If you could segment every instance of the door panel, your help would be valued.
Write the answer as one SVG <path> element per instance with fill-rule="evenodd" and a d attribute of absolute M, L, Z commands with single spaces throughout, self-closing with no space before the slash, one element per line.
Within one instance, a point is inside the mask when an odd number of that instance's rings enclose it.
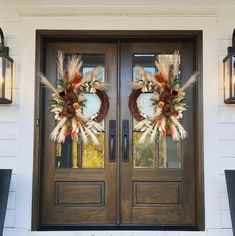
<path fill-rule="evenodd" d="M 184 83 L 194 71 L 193 65 L 194 57 L 194 47 L 193 43 L 187 42 L 172 43 L 167 41 L 163 43 L 122 43 L 121 48 L 121 119 L 129 120 L 130 125 L 129 130 L 129 150 L 130 162 L 121 162 L 121 224 L 156 225 L 196 225 L 195 174 L 195 119 L 194 121 L 195 107 L 194 103 L 196 94 L 193 89 L 189 89 L 185 98 L 189 101 L 190 106 L 188 110 L 184 115 L 183 124 L 189 134 L 189 138 L 181 142 L 172 142 L 170 137 L 155 143 L 151 143 L 147 140 L 144 144 L 139 144 L 138 139 L 142 133 L 133 130 L 135 122 L 130 113 L 128 107 L 128 96 L 131 92 L 131 87 L 126 85 L 131 83 L 135 76 L 134 67 L 138 64 L 154 74 L 155 70 L 154 62 L 157 55 L 162 54 L 168 55 L 170 59 L 175 50 L 179 50 L 181 57 L 181 64 L 180 77 L 181 83 Z M 141 93 L 142 97 L 137 100 L 138 106 L 141 112 L 146 115 L 151 115 L 151 110 L 150 101 L 151 93 Z"/>
<path fill-rule="evenodd" d="M 110 103 L 110 108 L 107 116 L 102 124 L 105 131 L 98 136 L 100 143 L 97 147 L 90 142 L 85 145 L 81 143 L 75 143 L 68 137 L 64 144 L 57 144 L 49 140 L 50 133 L 55 125 L 54 116 L 49 112 L 50 100 L 50 92 L 42 87 L 41 96 L 41 149 L 42 163 L 41 174 L 40 226 L 115 226 L 175 226 L 193 226 L 197 225 L 196 176 L 196 114 L 197 91 L 190 87 L 186 94 L 186 98 L 190 105 L 182 121 L 183 125 L 188 132 L 189 137 L 181 142 L 172 142 L 171 137 L 151 144 L 148 140 L 143 144 L 139 144 L 138 140 L 142 132 L 133 131 L 135 121 L 131 115 L 128 106 L 128 98 L 131 93 L 130 83 L 135 77 L 134 66 L 140 65 L 150 72 L 155 73 L 155 60 L 157 55 L 166 54 L 171 60 L 173 51 L 179 50 L 181 57 L 180 79 L 183 84 L 194 71 L 195 54 L 194 43 L 189 40 L 177 40 L 176 42 L 159 40 L 155 42 L 133 42 L 122 40 L 107 43 L 81 42 L 47 42 L 45 49 L 45 73 L 49 80 L 55 85 L 57 76 L 56 65 L 57 50 L 61 50 L 67 55 L 80 54 L 84 62 L 82 72 L 86 72 L 97 66 L 103 66 L 103 80 L 110 84 L 107 91 Z M 153 93 L 142 93 L 137 101 L 139 109 L 146 115 L 151 115 L 153 111 L 150 99 Z M 83 112 L 89 115 L 95 114 L 100 106 L 100 102 L 96 95 L 88 93 L 84 95 L 88 98 L 87 107 Z"/>
<path fill-rule="evenodd" d="M 65 55 L 80 54 L 83 61 L 82 73 L 85 73 L 97 66 L 103 66 L 103 80 L 111 85 L 107 91 L 110 101 L 110 109 L 102 125 L 105 131 L 98 136 L 100 143 L 98 146 L 93 146 L 90 140 L 85 144 L 73 142 L 71 138 L 67 138 L 65 143 L 61 144 L 56 144 L 49 140 L 50 133 L 55 125 L 53 115 L 49 112 L 50 100 L 50 92 L 45 88 L 42 89 L 42 93 L 43 101 L 41 106 L 43 111 L 41 119 L 43 120 L 42 139 L 43 169 L 41 199 L 42 199 L 41 222 L 42 225 L 82 225 L 87 224 L 91 225 L 100 224 L 112 224 L 116 223 L 116 194 L 117 167 L 116 162 L 110 162 L 108 154 L 109 128 L 109 120 L 116 120 L 116 86 L 117 80 L 116 75 L 117 67 L 116 44 L 88 43 L 48 43 L 46 49 L 46 75 L 53 84 L 56 84 L 57 73 L 56 68 L 56 58 L 58 50 L 62 50 Z M 84 112 L 88 115 L 94 115 L 98 110 L 100 106 L 99 100 L 95 94 L 85 94 L 88 100 L 87 107 Z"/>

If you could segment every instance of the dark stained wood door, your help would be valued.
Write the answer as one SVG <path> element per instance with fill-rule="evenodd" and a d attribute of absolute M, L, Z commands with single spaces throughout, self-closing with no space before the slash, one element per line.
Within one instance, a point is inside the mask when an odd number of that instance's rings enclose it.
<path fill-rule="evenodd" d="M 181 58 L 180 80 L 183 84 L 195 70 L 195 42 L 186 39 L 173 41 L 174 40 L 166 40 L 130 42 L 123 39 L 106 42 L 47 42 L 44 55 L 45 74 L 52 83 L 56 84 L 57 73 L 56 68 L 56 59 L 57 51 L 61 50 L 67 55 L 80 54 L 84 62 L 83 73 L 97 66 L 102 66 L 104 71 L 103 78 L 110 85 L 107 91 L 110 101 L 110 109 L 104 123 L 105 132 L 99 136 L 100 144 L 96 149 L 92 144 L 85 145 L 73 143 L 68 137 L 63 145 L 56 144 L 49 140 L 50 133 L 55 125 L 54 117 L 49 111 L 50 92 L 43 87 L 41 91 L 41 110 L 40 114 L 41 124 L 41 152 L 42 164 L 41 168 L 40 213 L 40 226 L 113 226 L 117 227 L 134 226 L 196 226 L 198 217 L 197 212 L 197 184 L 196 180 L 197 156 L 197 134 L 196 125 L 198 121 L 196 113 L 198 97 L 196 86 L 187 91 L 186 98 L 190 105 L 183 119 L 183 124 L 188 133 L 188 138 L 182 142 L 172 142 L 170 137 L 163 141 L 152 144 L 148 142 L 141 145 L 137 142 L 141 134 L 133 130 L 134 121 L 128 107 L 128 99 L 131 92 L 130 82 L 136 77 L 133 68 L 137 65 L 143 66 L 148 71 L 155 72 L 154 62 L 158 54 L 166 54 L 171 58 L 175 50 L 179 50 Z M 116 146 L 115 161 L 109 161 L 109 132 L 110 120 L 116 121 Z M 150 93 L 141 94 L 138 101 L 139 106 L 146 115 L 151 114 Z M 95 112 L 99 104 L 94 96 L 87 94 L 89 105 L 93 110 L 86 110 L 90 113 Z"/>
<path fill-rule="evenodd" d="M 157 43 L 122 43 L 121 48 L 121 105 L 122 139 L 125 139 L 126 126 L 129 121 L 129 145 L 128 156 L 121 161 L 120 173 L 121 179 L 121 223 L 128 225 L 132 224 L 137 225 L 195 225 L 197 220 L 196 211 L 196 158 L 196 138 L 195 140 L 196 109 L 195 103 L 197 94 L 195 88 L 190 88 L 186 94 L 186 98 L 189 104 L 189 109 L 184 114 L 183 125 L 188 132 L 188 138 L 182 142 L 172 142 L 171 136 L 152 145 L 147 139 L 144 144 L 139 144 L 138 140 L 141 134 L 133 130 L 134 122 L 128 108 L 128 96 L 131 92 L 130 82 L 134 79 L 135 75 L 133 68 L 137 65 L 141 66 L 151 72 L 155 72 L 155 59 L 158 54 L 166 54 L 170 59 L 175 50 L 179 50 L 181 58 L 180 80 L 181 84 L 185 82 L 195 70 L 194 65 L 195 55 L 194 48 L 194 44 L 190 42 L 177 42 L 165 41 Z M 146 115 L 151 115 L 151 93 L 142 93 L 138 100 L 138 105 L 141 111 Z M 122 145 L 123 155 L 125 155 L 125 141 L 122 141 Z"/>
<path fill-rule="evenodd" d="M 42 108 L 41 117 L 43 126 L 42 129 L 42 160 L 43 160 L 40 223 L 43 226 L 68 225 L 86 225 L 109 224 L 115 224 L 117 219 L 116 213 L 117 207 L 117 192 L 116 194 L 117 167 L 116 162 L 110 162 L 108 155 L 109 120 L 116 120 L 116 93 L 117 51 L 116 44 L 92 43 L 47 43 L 45 51 L 45 73 L 48 79 L 55 85 L 57 76 L 56 65 L 56 59 L 58 50 L 62 50 L 66 56 L 77 54 L 81 55 L 83 61 L 82 72 L 85 73 L 97 66 L 103 67 L 103 80 L 110 84 L 110 86 L 107 92 L 110 100 L 110 109 L 103 123 L 104 128 L 104 132 L 98 136 L 100 143 L 96 148 L 89 139 L 86 145 L 74 142 L 69 137 L 63 145 L 56 144 L 49 139 L 50 134 L 55 126 L 54 116 L 49 111 L 51 95 L 47 88 L 42 88 Z M 86 94 L 87 100 L 87 108 L 85 112 L 90 115 L 94 115 L 98 111 L 100 106 L 98 97 L 94 94 Z"/>

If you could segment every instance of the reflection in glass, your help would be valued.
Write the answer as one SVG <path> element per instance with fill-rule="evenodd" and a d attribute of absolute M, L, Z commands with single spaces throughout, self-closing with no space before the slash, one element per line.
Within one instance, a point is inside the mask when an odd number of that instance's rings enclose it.
<path fill-rule="evenodd" d="M 166 139 L 161 139 L 159 142 L 159 168 L 181 168 L 181 142 L 174 142 L 170 136 L 167 136 Z"/>
<path fill-rule="evenodd" d="M 140 112 L 141 110 L 141 114 L 145 116 L 152 117 L 154 114 L 154 106 L 152 106 L 152 103 L 151 98 L 153 94 L 151 93 L 141 93 L 139 97 L 137 99 L 137 105 Z M 133 126 L 135 127 L 138 122 L 134 119 L 133 120 Z"/>
<path fill-rule="evenodd" d="M 155 157 L 156 155 L 156 147 L 155 143 L 151 143 L 149 139 L 146 139 L 145 143 L 143 144 L 139 143 L 140 136 L 143 134 L 140 132 L 133 132 L 133 167 L 136 168 L 154 168 L 156 165 Z"/>
<path fill-rule="evenodd" d="M 104 168 L 104 133 L 97 135 L 97 137 L 99 141 L 99 145 L 94 145 L 90 137 L 88 140 L 87 144 L 83 144 L 82 153 L 83 153 L 82 158 L 82 168 Z"/>
<path fill-rule="evenodd" d="M 152 93 L 141 93 L 137 100 L 137 105 L 140 111 L 147 116 L 148 116 L 150 117 L 154 115 L 154 107 L 153 107 L 151 99 L 153 95 Z"/>
<path fill-rule="evenodd" d="M 155 64 L 156 54 L 154 53 L 141 53 L 137 54 L 134 54 L 133 57 L 133 67 L 137 66 L 141 66 L 145 68 L 146 68 L 146 70 L 150 69 L 151 71 L 149 72 L 153 72 L 155 71 L 154 67 L 155 69 L 154 62 Z"/>
<path fill-rule="evenodd" d="M 149 139 L 146 139 L 145 143 L 140 145 L 139 140 L 142 134 L 142 132 L 133 132 L 133 167 L 136 168 L 154 168 L 156 165 L 156 145 L 152 143 L 151 143 Z M 145 54 L 134 54 L 133 57 L 133 80 L 135 80 L 136 76 L 134 68 L 136 66 L 140 66 L 144 68 L 145 70 L 154 74 L 155 72 L 155 54 L 143 53 Z M 152 93 L 142 93 L 137 100 L 137 104 L 139 109 L 144 116 L 151 116 L 154 114 L 154 110 L 150 99 L 152 97 Z M 133 120 L 133 126 L 137 125 L 136 124 L 136 122 L 134 118 Z"/>
<path fill-rule="evenodd" d="M 98 112 L 100 108 L 101 102 L 99 98 L 96 94 L 90 93 L 86 93 L 84 94 L 87 101 L 86 102 L 86 107 L 83 108 L 83 112 L 84 116 L 89 117 L 91 117 L 97 113 L 98 113 Z"/>
<path fill-rule="evenodd" d="M 73 141 L 69 135 L 67 138 L 66 136 L 65 142 L 60 144 L 61 143 L 56 143 L 56 162 L 57 160 L 56 166 L 59 168 L 77 168 L 78 166 L 78 151 L 77 146 L 78 146 L 77 142 Z"/>
<path fill-rule="evenodd" d="M 78 160 L 79 156 L 78 153 L 79 155 L 78 150 L 79 146 L 77 142 L 75 141 L 73 141 L 72 144 L 72 150 L 73 164 L 73 168 L 78 168 Z"/>

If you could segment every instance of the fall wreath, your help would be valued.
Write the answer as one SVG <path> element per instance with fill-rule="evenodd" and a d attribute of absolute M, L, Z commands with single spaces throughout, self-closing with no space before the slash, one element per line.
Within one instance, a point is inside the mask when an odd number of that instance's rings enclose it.
<path fill-rule="evenodd" d="M 147 137 L 150 137 L 151 142 L 153 142 L 158 138 L 164 138 L 168 135 L 171 135 L 174 141 L 178 141 L 187 137 L 187 133 L 186 131 L 180 122 L 183 116 L 183 112 L 187 110 L 188 105 L 185 99 L 185 90 L 197 80 L 198 73 L 196 71 L 181 88 L 179 82 L 179 76 L 180 56 L 177 50 L 174 56 L 174 62 L 171 64 L 168 57 L 160 54 L 155 62 L 157 70 L 157 74 L 153 74 L 145 70 L 144 68 L 139 66 L 135 67 L 136 80 L 132 84 L 133 90 L 129 97 L 129 107 L 130 111 L 137 123 L 133 129 L 144 132 L 140 138 L 139 142 L 143 143 Z M 139 109 L 137 103 L 138 98 L 142 92 L 152 92 L 153 94 L 151 99 L 154 110 L 154 116 L 150 117 L 146 117 Z"/>
<path fill-rule="evenodd" d="M 90 136 L 94 144 L 98 144 L 99 142 L 96 136 L 97 133 L 103 131 L 102 125 L 98 124 L 104 120 L 109 108 L 109 99 L 105 91 L 107 84 L 102 81 L 102 67 L 96 67 L 91 71 L 83 75 L 80 72 L 82 64 L 80 57 L 76 55 L 68 57 L 67 66 L 64 68 L 64 56 L 62 52 L 58 52 L 57 65 L 59 76 L 56 89 L 44 75 L 40 74 L 41 82 L 49 88 L 52 93 L 50 110 L 54 115 L 54 117 L 57 122 L 56 126 L 50 136 L 51 139 L 60 143 L 65 141 L 67 136 L 71 136 L 73 140 L 77 141 L 81 138 L 84 143 L 87 143 L 87 136 Z M 83 113 L 83 109 L 86 105 L 86 99 L 85 94 L 87 92 L 96 94 L 99 98 L 101 102 L 99 112 L 91 117 L 85 117 Z"/>

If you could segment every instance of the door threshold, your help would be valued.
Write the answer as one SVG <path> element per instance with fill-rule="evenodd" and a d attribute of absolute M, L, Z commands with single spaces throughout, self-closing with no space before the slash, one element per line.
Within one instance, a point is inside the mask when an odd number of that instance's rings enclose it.
<path fill-rule="evenodd" d="M 60 225 L 54 226 L 47 225 L 49 226 L 44 226 L 40 227 L 39 231 L 89 231 L 97 231 L 108 230 L 106 231 L 113 230 L 125 230 L 130 231 L 128 230 L 147 231 L 199 231 L 195 225 L 190 225 L 172 226 L 164 225 L 160 226 L 146 225 L 89 225 L 83 225 L 79 226 L 75 225 L 70 225 L 62 226 Z"/>

